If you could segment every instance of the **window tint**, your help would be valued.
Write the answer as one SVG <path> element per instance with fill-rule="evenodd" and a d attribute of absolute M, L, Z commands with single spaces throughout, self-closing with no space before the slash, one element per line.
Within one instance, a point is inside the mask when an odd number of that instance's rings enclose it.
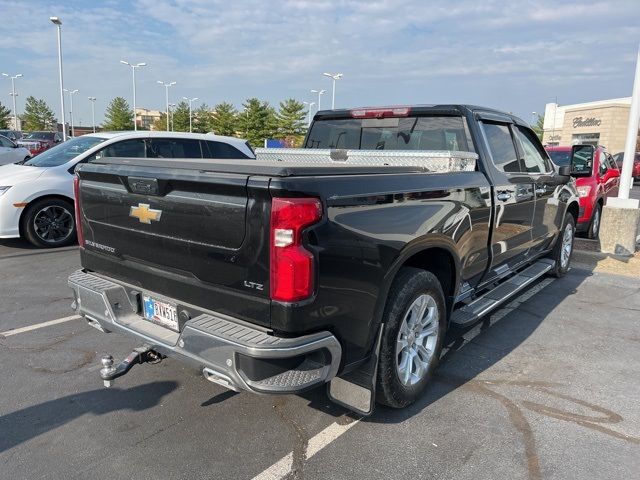
<path fill-rule="evenodd" d="M 223 142 L 213 141 L 203 141 L 202 144 L 204 158 L 229 159 L 245 159 L 249 157 L 233 146 Z"/>
<path fill-rule="evenodd" d="M 133 139 L 114 143 L 106 147 L 95 154 L 94 158 L 115 157 L 138 157 L 142 158 L 145 157 L 145 144 L 144 139 Z"/>
<path fill-rule="evenodd" d="M 507 125 L 488 123 L 484 122 L 483 127 L 495 166 L 500 170 L 506 172 L 518 172 L 521 170 L 512 138 L 509 129 Z"/>
<path fill-rule="evenodd" d="M 529 173 L 544 173 L 551 170 L 547 164 L 544 157 L 547 156 L 541 151 L 542 147 L 537 146 L 537 141 L 532 138 L 533 133 L 529 130 L 518 126 L 515 129 L 517 137 L 523 150 L 525 171 Z"/>
<path fill-rule="evenodd" d="M 199 140 L 189 139 L 177 139 L 169 138 L 165 139 L 161 138 L 152 138 L 149 142 L 149 147 L 147 151 L 147 158 L 202 158 Z"/>
<path fill-rule="evenodd" d="M 387 118 L 321 119 L 314 122 L 307 138 L 306 148 L 312 148 L 331 149 L 336 148 L 370 150 L 444 150 L 475 151 L 469 135 L 464 118 L 459 116 L 410 116 L 398 118 Z"/>

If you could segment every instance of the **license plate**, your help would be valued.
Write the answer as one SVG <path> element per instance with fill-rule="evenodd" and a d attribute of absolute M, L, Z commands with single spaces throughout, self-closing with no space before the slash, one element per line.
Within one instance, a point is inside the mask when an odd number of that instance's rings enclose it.
<path fill-rule="evenodd" d="M 166 302 L 158 300 L 146 295 L 143 296 L 144 313 L 144 317 L 149 320 L 171 329 L 175 331 L 179 331 L 177 311 L 176 306 Z"/>

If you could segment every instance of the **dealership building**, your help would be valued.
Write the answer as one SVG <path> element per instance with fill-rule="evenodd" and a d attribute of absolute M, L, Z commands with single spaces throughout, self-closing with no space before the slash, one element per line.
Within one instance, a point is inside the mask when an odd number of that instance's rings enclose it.
<path fill-rule="evenodd" d="M 631 102 L 631 97 L 560 106 L 556 103 L 547 103 L 545 109 L 543 143 L 547 145 L 569 146 L 580 143 L 605 146 L 613 154 L 624 150 L 624 146 Z"/>

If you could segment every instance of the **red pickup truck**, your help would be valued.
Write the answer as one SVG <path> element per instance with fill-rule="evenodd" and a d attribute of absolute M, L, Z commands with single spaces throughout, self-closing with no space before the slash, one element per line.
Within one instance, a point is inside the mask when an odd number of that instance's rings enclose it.
<path fill-rule="evenodd" d="M 601 146 L 589 148 L 585 146 L 580 155 L 574 157 L 575 169 L 572 174 L 576 179 L 576 184 L 579 195 L 579 202 L 580 206 L 577 227 L 578 232 L 586 232 L 588 237 L 592 239 L 598 237 L 604 197 L 614 196 L 618 194 L 620 172 L 617 165 L 610 154 Z M 546 150 L 554 164 L 558 166 L 566 166 L 570 164 L 572 152 L 572 146 L 546 146 Z"/>

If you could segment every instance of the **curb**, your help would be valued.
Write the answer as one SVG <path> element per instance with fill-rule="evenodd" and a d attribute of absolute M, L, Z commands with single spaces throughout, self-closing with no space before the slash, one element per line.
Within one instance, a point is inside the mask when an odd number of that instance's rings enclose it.
<path fill-rule="evenodd" d="M 598 272 L 629 276 L 633 277 L 640 278 L 640 253 L 637 253 L 633 256 L 629 257 L 584 250 L 574 250 L 572 258 L 572 264 L 577 267 L 581 267 Z"/>

